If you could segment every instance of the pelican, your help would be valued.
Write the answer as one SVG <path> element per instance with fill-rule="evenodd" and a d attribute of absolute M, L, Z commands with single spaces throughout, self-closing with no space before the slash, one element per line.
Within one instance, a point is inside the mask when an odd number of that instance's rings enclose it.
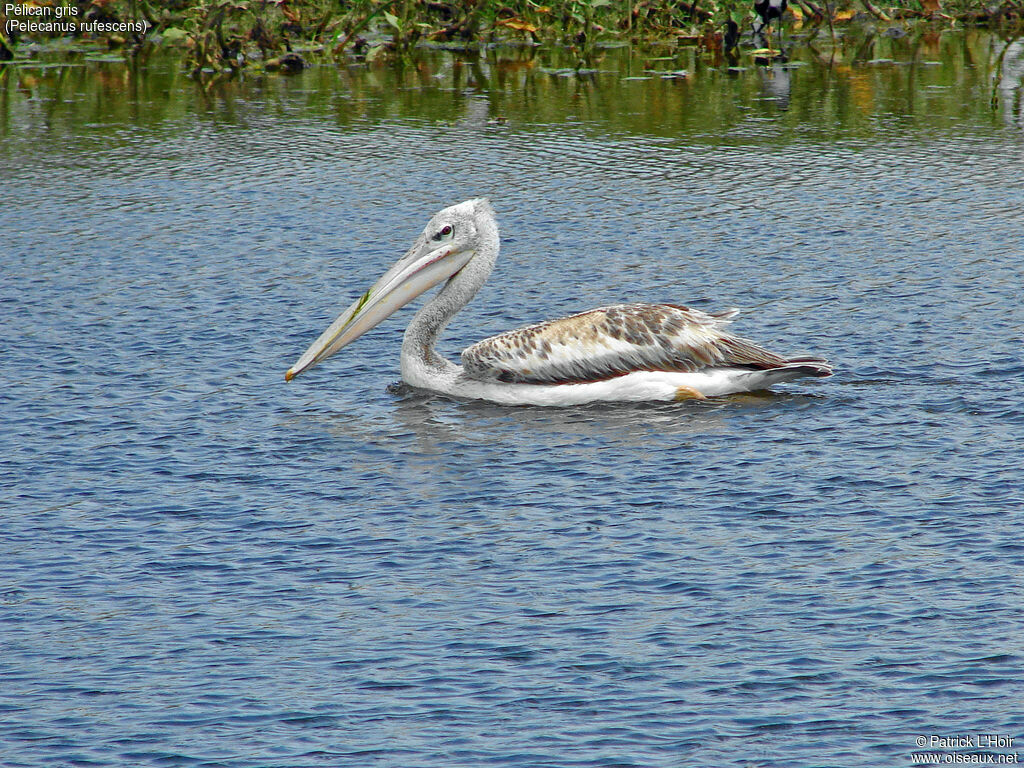
<path fill-rule="evenodd" d="M 512 405 L 564 406 L 603 401 L 681 401 L 758 390 L 805 376 L 826 377 L 832 374 L 831 364 L 819 357 L 782 357 L 724 330 L 738 310 L 711 313 L 672 304 L 625 304 L 609 306 L 503 333 L 473 344 L 462 352 L 460 367 L 435 351 L 435 342 L 455 315 L 474 297 L 493 269 L 499 252 L 499 232 L 494 212 L 487 198 L 477 198 L 446 208 L 435 215 L 407 253 L 320 335 L 284 376 L 287 381 L 334 354 L 418 296 L 444 281 L 441 291 L 415 314 L 404 335 L 400 360 L 402 379 L 412 386 L 449 395 Z"/>

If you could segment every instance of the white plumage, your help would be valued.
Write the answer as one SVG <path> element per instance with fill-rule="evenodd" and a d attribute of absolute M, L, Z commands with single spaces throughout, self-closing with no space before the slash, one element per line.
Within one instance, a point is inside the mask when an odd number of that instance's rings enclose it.
<path fill-rule="evenodd" d="M 711 313 L 671 304 L 627 304 L 610 306 L 510 331 L 476 343 L 463 351 L 461 367 L 435 352 L 434 343 L 455 314 L 476 294 L 491 272 L 499 251 L 499 234 L 493 211 L 487 199 L 474 199 L 436 213 L 408 253 L 321 335 L 286 374 L 287 380 L 336 352 L 418 295 L 447 280 L 438 295 L 415 315 L 404 336 L 401 357 L 402 378 L 411 385 L 452 395 L 508 404 L 567 405 L 598 401 L 681 400 L 756 390 L 804 376 L 827 377 L 833 372 L 826 360 L 815 357 L 783 358 L 725 330 L 737 310 Z"/>

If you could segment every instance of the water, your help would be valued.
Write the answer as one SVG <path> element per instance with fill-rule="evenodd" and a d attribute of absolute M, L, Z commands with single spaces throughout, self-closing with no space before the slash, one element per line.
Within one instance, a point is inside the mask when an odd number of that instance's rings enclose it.
<path fill-rule="evenodd" d="M 594 75 L 567 73 L 550 54 L 494 53 L 475 63 L 433 53 L 417 68 L 317 68 L 299 77 L 196 85 L 161 57 L 138 69 L 72 57 L 70 66 L 8 68 L 0 77 L 3 377 L 0 496 L 0 762 L 7 766 L 855 766 L 910 765 L 918 735 L 999 734 L 1022 739 L 1022 373 L 1024 198 L 1018 85 L 1003 79 L 994 111 L 990 62 L 1004 43 L 974 32 L 843 48 L 841 66 L 725 72 L 686 53 L 657 65 L 625 50 L 608 51 Z M 503 252 L 491 281 L 455 322 L 443 345 L 451 353 L 491 333 L 613 301 L 678 301 L 707 309 L 744 308 L 736 330 L 783 352 L 826 354 L 838 366 L 835 378 L 797 382 L 773 393 L 694 403 L 535 409 L 453 401 L 398 385 L 398 344 L 408 310 L 288 386 L 282 374 L 330 320 L 402 253 L 436 209 L 482 193 L 492 198 L 503 229 Z M 689 80 L 639 79 L 650 66 L 694 71 Z"/>

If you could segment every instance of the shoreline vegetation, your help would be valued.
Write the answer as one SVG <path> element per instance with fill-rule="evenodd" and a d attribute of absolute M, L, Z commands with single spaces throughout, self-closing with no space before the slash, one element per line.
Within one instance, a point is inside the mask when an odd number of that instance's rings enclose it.
<path fill-rule="evenodd" d="M 183 49 L 192 75 L 231 73 L 246 69 L 289 72 L 303 70 L 310 58 L 384 60 L 405 57 L 421 45 L 469 51 L 490 45 L 563 46 L 577 54 L 582 67 L 598 46 L 621 44 L 693 46 L 720 57 L 731 30 L 747 34 L 740 46 L 758 47 L 750 33 L 755 17 L 752 1 L 733 0 L 163 0 L 0 0 L 0 63 L 33 57 L 45 41 L 69 40 L 72 45 L 100 45 L 132 55 L 149 46 L 168 46 Z M 901 36 L 909 24 L 988 26 L 1008 40 L 1024 34 L 1024 0 L 791 0 L 782 23 L 790 40 L 806 40 L 821 35 L 838 37 L 846 25 L 873 25 L 886 35 Z"/>

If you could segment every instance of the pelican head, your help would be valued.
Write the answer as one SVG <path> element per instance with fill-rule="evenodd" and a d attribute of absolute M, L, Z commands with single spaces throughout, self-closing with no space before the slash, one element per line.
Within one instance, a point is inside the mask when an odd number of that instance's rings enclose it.
<path fill-rule="evenodd" d="M 487 198 L 477 198 L 446 208 L 435 214 L 407 253 L 332 323 L 285 374 L 287 381 L 340 350 L 421 294 L 456 274 L 473 258 L 480 242 L 478 216 L 493 218 L 493 212 Z"/>

